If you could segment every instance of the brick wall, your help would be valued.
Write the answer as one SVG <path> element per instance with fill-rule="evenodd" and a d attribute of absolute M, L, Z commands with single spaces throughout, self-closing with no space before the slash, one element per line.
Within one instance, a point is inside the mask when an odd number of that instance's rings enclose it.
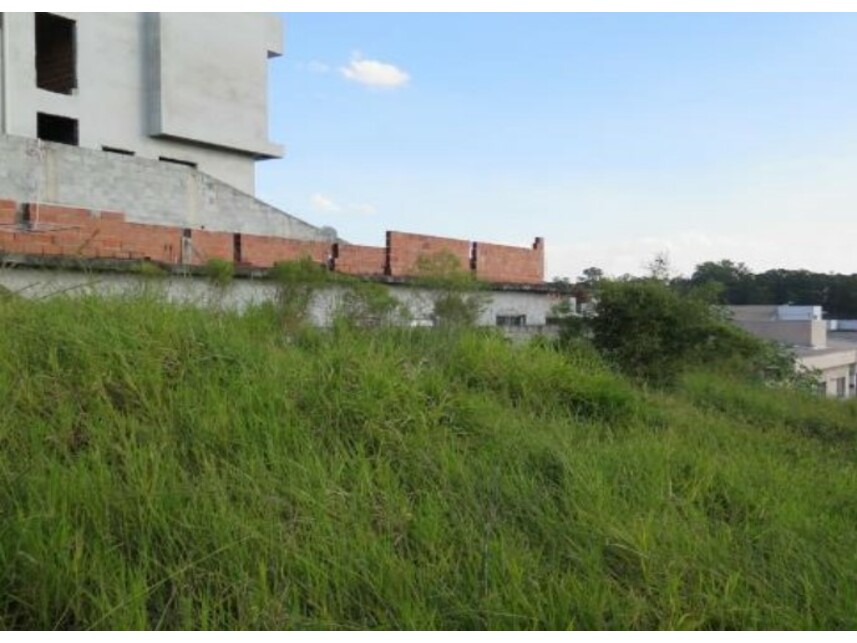
<path fill-rule="evenodd" d="M 189 253 L 184 256 L 185 262 L 197 265 L 203 265 L 208 261 L 212 259 L 234 260 L 234 234 L 223 232 L 214 232 L 203 230 L 191 230 Z"/>
<path fill-rule="evenodd" d="M 333 269 L 338 272 L 355 275 L 386 275 L 386 265 L 387 249 L 383 247 L 375 247 L 338 243 L 333 246 L 334 265 Z"/>
<path fill-rule="evenodd" d="M 331 244 L 321 241 L 305 241 L 254 235 L 241 235 L 241 253 L 242 263 L 258 267 L 270 267 L 276 263 L 282 261 L 298 260 L 304 257 L 309 257 L 314 261 L 327 264 L 331 254 Z"/>
<path fill-rule="evenodd" d="M 471 246 L 470 241 L 391 231 L 387 234 L 387 249 L 389 256 L 389 274 L 393 276 L 413 276 L 418 274 L 418 262 L 421 257 L 427 257 L 441 253 L 449 253 L 457 259 L 462 270 L 470 270 Z"/>
<path fill-rule="evenodd" d="M 261 268 L 268 268 L 281 261 L 297 260 L 306 257 L 345 274 L 405 277 L 417 275 L 419 259 L 446 252 L 455 257 L 464 271 L 473 269 L 480 280 L 497 283 L 541 283 L 544 279 L 544 242 L 538 237 L 532 249 L 391 231 L 387 233 L 387 247 L 378 247 L 289 239 L 278 237 L 192 229 L 189 244 L 183 242 L 184 228 L 127 222 L 123 213 L 44 204 L 26 204 L 24 217 L 29 225 L 16 216 L 17 202 L 0 199 L 0 251 L 8 253 L 118 259 L 147 259 L 169 264 L 189 263 L 202 265 L 212 258 L 236 261 L 236 235 L 240 240 L 240 263 Z"/>
<path fill-rule="evenodd" d="M 91 210 L 61 206 L 32 204 L 26 207 L 31 229 L 16 228 L 7 225 L 0 228 L 0 249 L 5 251 L 26 254 L 66 256 L 91 258 L 148 259 L 169 263 L 179 263 L 180 257 L 181 229 L 142 224 L 126 223 L 123 213 Z M 9 210 L 8 204 L 4 211 Z"/>
<path fill-rule="evenodd" d="M 11 200 L 0 199 L 0 226 L 8 227 L 16 222 L 16 202 Z"/>
<path fill-rule="evenodd" d="M 506 283 L 540 283 L 544 281 L 544 243 L 542 238 L 537 238 L 534 243 L 532 249 L 480 242 L 474 242 L 475 269 L 477 278 L 484 281 Z"/>

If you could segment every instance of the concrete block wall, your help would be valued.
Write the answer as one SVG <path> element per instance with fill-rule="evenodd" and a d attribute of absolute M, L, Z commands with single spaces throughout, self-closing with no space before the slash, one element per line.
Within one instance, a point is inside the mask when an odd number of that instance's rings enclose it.
<path fill-rule="evenodd" d="M 388 274 L 392 276 L 401 277 L 415 276 L 419 274 L 418 264 L 421 258 L 447 252 L 457 259 L 462 270 L 470 270 L 472 246 L 471 241 L 392 231 L 388 231 L 386 236 L 387 242 L 388 264 Z"/>
<path fill-rule="evenodd" d="M 279 210 L 199 170 L 170 163 L 10 135 L 0 136 L 0 196 L 21 202 L 42 203 L 83 204 L 92 209 L 120 211 L 132 222 L 259 235 L 332 242 L 336 235 L 329 229 L 318 228 Z"/>
<path fill-rule="evenodd" d="M 484 281 L 507 283 L 539 283 L 544 281 L 544 242 L 542 238 L 536 238 L 531 249 L 481 242 L 474 242 L 474 267 L 477 278 Z"/>
<path fill-rule="evenodd" d="M 387 275 L 387 248 L 338 243 L 333 245 L 333 269 L 338 272 L 355 275 Z"/>

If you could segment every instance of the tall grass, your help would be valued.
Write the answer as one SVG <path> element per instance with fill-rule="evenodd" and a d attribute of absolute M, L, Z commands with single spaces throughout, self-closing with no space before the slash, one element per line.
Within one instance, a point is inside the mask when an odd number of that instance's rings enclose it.
<path fill-rule="evenodd" d="M 564 354 L 542 345 L 515 347 L 487 331 L 338 328 L 287 334 L 271 310 L 209 313 L 145 298 L 0 300 L 0 628 L 857 628 L 857 472 L 854 465 L 855 407 L 748 387 L 704 374 L 694 375 L 670 394 L 640 390 L 584 351 Z"/>

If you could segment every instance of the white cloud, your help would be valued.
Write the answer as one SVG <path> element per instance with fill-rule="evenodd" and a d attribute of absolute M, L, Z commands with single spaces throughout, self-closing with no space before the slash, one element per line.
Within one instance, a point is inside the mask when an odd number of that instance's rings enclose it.
<path fill-rule="evenodd" d="M 345 78 L 370 87 L 393 88 L 403 87 L 408 84 L 410 77 L 408 73 L 392 64 L 363 58 L 362 54 L 355 52 L 347 66 L 341 67 L 340 71 Z"/>
<path fill-rule="evenodd" d="M 313 207 L 317 210 L 328 212 L 338 212 L 342 210 L 342 208 L 332 200 L 322 194 L 316 193 L 311 196 L 310 200 Z"/>
<path fill-rule="evenodd" d="M 374 205 L 367 203 L 350 204 L 343 206 L 332 199 L 320 193 L 315 193 L 309 198 L 313 208 L 319 211 L 330 213 L 352 213 L 366 215 L 373 215 L 378 211 Z"/>

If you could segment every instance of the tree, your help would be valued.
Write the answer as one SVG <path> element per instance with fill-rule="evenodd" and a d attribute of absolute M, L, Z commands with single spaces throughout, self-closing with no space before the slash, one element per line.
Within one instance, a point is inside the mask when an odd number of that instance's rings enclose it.
<path fill-rule="evenodd" d="M 794 359 L 769 342 L 754 337 L 727 321 L 723 308 L 713 304 L 706 287 L 682 293 L 661 280 L 648 278 L 623 281 L 606 281 L 602 283 L 597 313 L 589 322 L 592 343 L 601 354 L 629 376 L 658 385 L 668 385 L 687 369 L 693 367 L 722 368 L 738 375 L 783 381 L 794 374 Z"/>
<path fill-rule="evenodd" d="M 710 286 L 717 283 L 721 288 L 718 302 L 739 305 L 757 303 L 753 300 L 758 298 L 754 275 L 744 263 L 724 259 L 718 262 L 705 262 L 697 266 L 689 282 L 690 287 Z"/>
<path fill-rule="evenodd" d="M 601 281 L 605 276 L 603 270 L 595 266 L 584 269 L 578 278 L 573 291 L 574 295 L 579 301 L 584 302 L 590 301 L 597 296 L 598 287 Z"/>
<path fill-rule="evenodd" d="M 669 283 L 673 272 L 668 252 L 658 252 L 655 256 L 646 266 L 649 278 L 655 280 L 665 283 Z"/>

